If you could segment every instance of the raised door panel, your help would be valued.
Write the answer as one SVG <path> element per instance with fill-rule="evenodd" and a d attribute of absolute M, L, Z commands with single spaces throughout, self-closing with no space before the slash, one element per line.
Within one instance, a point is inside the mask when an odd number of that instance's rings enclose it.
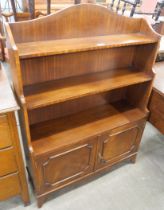
<path fill-rule="evenodd" d="M 53 188 L 56 188 L 62 185 L 64 185 L 92 171 L 93 171 L 96 149 L 97 138 L 94 138 L 83 143 L 69 148 L 62 151 L 56 152 L 52 154 L 46 158 L 39 160 L 40 163 L 38 165 L 40 170 L 41 178 L 41 191 L 50 190 Z"/>
<path fill-rule="evenodd" d="M 129 156 L 136 153 L 142 133 L 143 129 L 143 126 L 135 125 L 135 126 L 128 128 L 130 127 L 121 128 L 114 130 L 103 135 L 102 136 L 99 143 L 99 148 L 97 162 L 97 168 L 105 167 L 107 165 L 111 165 L 116 162 Z"/>
<path fill-rule="evenodd" d="M 10 133 L 10 128 L 9 128 L 7 115 L 0 115 L 0 149 L 5 148 L 11 146 L 12 143 Z"/>
<path fill-rule="evenodd" d="M 3 177 L 0 178 L 0 201 L 7 199 L 13 196 L 17 195 L 21 193 L 20 185 L 19 176 L 17 174 L 14 174 L 10 175 Z"/>
<path fill-rule="evenodd" d="M 17 171 L 18 170 L 17 168 L 16 159 L 13 149 L 9 148 L 11 149 L 6 149 L 0 150 L 0 167 L 1 165 L 0 172 L 0 177 Z"/>

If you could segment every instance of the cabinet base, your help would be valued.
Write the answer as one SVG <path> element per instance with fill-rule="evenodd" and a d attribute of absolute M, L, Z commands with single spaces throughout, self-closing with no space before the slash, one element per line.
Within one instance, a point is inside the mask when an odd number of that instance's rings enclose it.
<path fill-rule="evenodd" d="M 136 161 L 137 154 L 135 154 L 137 153 L 133 154 L 129 156 L 117 161 L 118 162 L 114 162 L 109 166 L 105 166 L 105 167 L 91 173 L 79 178 L 79 179 L 74 180 L 71 182 L 57 188 L 45 193 L 41 195 L 38 195 L 37 198 L 37 204 L 38 208 L 41 208 L 46 201 L 48 196 L 52 193 L 53 193 L 59 190 L 64 188 L 65 187 L 70 186 L 72 184 L 79 184 L 79 182 L 81 182 L 85 180 L 85 181 L 89 181 L 90 180 L 86 180 L 93 177 L 97 175 L 102 175 L 100 174 L 108 173 L 109 171 L 112 167 L 113 166 L 121 162 L 128 160 L 133 163 L 137 162 Z"/>

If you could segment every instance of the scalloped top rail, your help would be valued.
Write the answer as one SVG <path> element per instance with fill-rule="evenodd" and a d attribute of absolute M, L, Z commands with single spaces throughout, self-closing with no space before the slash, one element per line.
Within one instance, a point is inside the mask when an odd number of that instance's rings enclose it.
<path fill-rule="evenodd" d="M 28 21 L 19 22 L 13 23 L 9 23 L 10 27 L 14 40 L 16 44 L 21 43 L 43 41 L 51 40 L 68 39 L 86 37 L 90 37 L 103 36 L 115 34 L 122 34 L 141 33 L 157 40 L 158 42 L 159 35 L 153 31 L 153 30 L 146 21 L 145 19 L 139 18 L 131 18 L 119 15 L 102 6 L 98 5 L 90 4 L 79 4 L 81 5 L 72 6 L 50 15 L 40 18 Z"/>
<path fill-rule="evenodd" d="M 150 38 L 140 33 L 135 33 L 137 34 L 126 34 L 116 35 L 98 36 L 92 37 L 76 38 L 68 39 L 56 40 L 52 40 L 36 42 L 23 43 L 17 44 L 18 49 L 20 58 L 23 59 L 36 57 L 47 56 L 53 55 L 70 53 L 86 51 L 101 49 L 114 48 L 118 47 L 136 45 L 147 44 L 156 42 L 156 40 L 152 38 Z"/>

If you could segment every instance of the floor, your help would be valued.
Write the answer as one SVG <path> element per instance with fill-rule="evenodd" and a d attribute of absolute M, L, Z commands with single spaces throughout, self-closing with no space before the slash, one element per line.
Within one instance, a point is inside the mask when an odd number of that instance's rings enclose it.
<path fill-rule="evenodd" d="M 127 163 L 125 164 L 121 164 L 111 171 L 110 173 L 100 176 L 93 180 L 84 184 L 61 191 L 52 195 L 50 199 L 43 205 L 42 210 L 53 210 L 51 209 L 60 210 L 109 210 L 164 210 L 164 138 L 149 122 L 147 124 L 142 141 L 139 152 L 136 164 Z M 31 190 L 31 205 L 25 208 L 24 207 L 19 197 L 0 203 L 0 210 L 33 210 L 38 209 L 33 195 Z"/>

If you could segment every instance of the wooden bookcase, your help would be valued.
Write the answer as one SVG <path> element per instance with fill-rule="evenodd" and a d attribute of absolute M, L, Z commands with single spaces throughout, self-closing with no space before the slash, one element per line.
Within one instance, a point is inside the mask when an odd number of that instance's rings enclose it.
<path fill-rule="evenodd" d="M 6 24 L 7 43 L 14 86 L 22 108 L 22 120 L 24 125 L 25 137 L 30 159 L 30 171 L 33 178 L 39 207 L 42 205 L 48 194 L 100 172 L 123 160 L 128 159 L 135 163 L 137 152 L 148 114 L 147 105 L 152 86 L 154 75 L 152 68 L 159 44 L 160 36 L 154 32 L 144 19 L 136 19 L 124 17 L 116 14 L 101 6 L 89 4 L 82 4 L 67 8 L 53 15 L 30 21 Z"/>

